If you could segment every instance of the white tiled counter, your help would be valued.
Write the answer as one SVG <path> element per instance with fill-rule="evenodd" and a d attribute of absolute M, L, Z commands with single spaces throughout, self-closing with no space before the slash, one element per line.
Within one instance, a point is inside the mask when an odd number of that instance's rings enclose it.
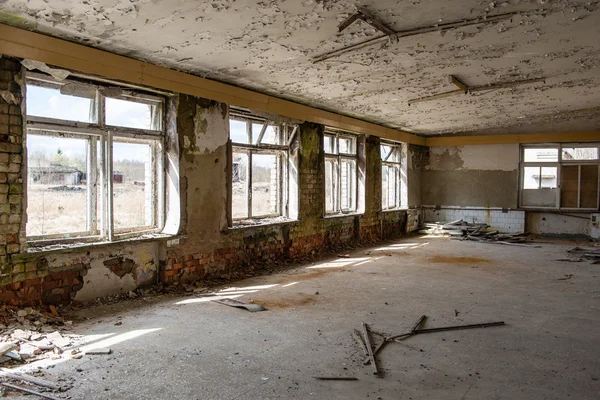
<path fill-rule="evenodd" d="M 524 231 L 525 227 L 525 211 L 510 210 L 504 211 L 500 208 L 468 207 L 452 207 L 446 206 L 438 210 L 433 206 L 423 206 L 424 214 L 424 218 L 426 222 L 448 222 L 461 219 L 467 222 L 474 223 L 485 223 L 491 226 L 491 228 L 504 233 L 520 233 Z"/>

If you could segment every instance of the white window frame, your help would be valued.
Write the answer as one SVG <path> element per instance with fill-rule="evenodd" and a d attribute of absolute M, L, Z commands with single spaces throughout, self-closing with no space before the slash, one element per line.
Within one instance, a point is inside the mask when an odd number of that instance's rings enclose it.
<path fill-rule="evenodd" d="M 324 215 L 329 216 L 353 214 L 358 212 L 359 202 L 359 193 L 358 189 L 359 183 L 359 159 L 358 155 L 359 135 L 344 131 L 339 131 L 328 128 L 324 131 L 322 147 L 324 150 L 324 174 L 326 174 L 326 166 L 327 161 L 335 161 L 336 171 L 333 177 L 336 182 L 332 182 L 335 193 L 334 207 L 334 211 L 328 211 L 326 204 L 327 189 L 326 180 L 326 176 L 324 176 L 324 197 L 323 209 Z M 354 198 L 353 208 L 342 208 L 342 187 L 341 183 L 342 169 L 342 160 L 349 160 L 354 161 L 355 169 L 355 175 L 353 179 L 353 188 L 349 191 Z M 354 144 L 353 152 L 347 153 L 341 153 L 339 150 L 339 140 L 345 138 L 353 140 Z M 328 136 L 333 137 L 332 148 L 330 152 L 325 151 L 325 141 Z"/>
<path fill-rule="evenodd" d="M 165 213 L 165 173 L 164 169 L 165 147 L 165 130 L 166 102 L 164 97 L 125 88 L 117 88 L 116 83 L 107 87 L 106 83 L 84 82 L 73 80 L 58 81 L 44 74 L 26 73 L 26 84 L 57 89 L 67 84 L 81 87 L 95 92 L 93 100 L 94 123 L 26 115 L 26 134 L 83 139 L 87 140 L 87 180 L 86 213 L 87 229 L 83 232 L 67 232 L 58 234 L 36 235 L 28 235 L 26 241 L 43 245 L 73 240 L 81 242 L 114 241 L 159 232 L 164 227 Z M 149 144 L 151 151 L 151 155 L 153 160 L 150 175 L 152 191 L 150 195 L 150 221 L 149 225 L 115 230 L 113 215 L 113 179 L 106 179 L 113 176 L 112 154 L 113 142 Z M 106 125 L 105 101 L 107 97 L 156 105 L 158 118 L 155 122 L 155 130 Z M 105 96 L 102 92 L 107 89 L 113 90 L 114 95 Z"/>
<path fill-rule="evenodd" d="M 248 157 L 248 173 L 246 185 L 247 205 L 247 216 L 234 218 L 232 203 L 230 207 L 231 219 L 236 222 L 242 222 L 246 220 L 263 220 L 281 217 L 289 219 L 290 176 L 288 167 L 290 160 L 290 146 L 297 134 L 298 126 L 285 122 L 276 122 L 238 110 L 230 108 L 229 121 L 237 121 L 246 123 L 247 143 L 240 143 L 231 141 L 231 171 L 233 175 L 233 153 L 246 153 Z M 252 180 L 252 155 L 278 155 L 278 192 L 276 212 L 265 215 L 253 215 Z M 277 126 L 280 131 L 281 136 L 280 140 L 281 144 L 275 144 L 263 143 L 263 138 L 268 126 Z M 254 144 L 252 126 L 254 124 L 263 125 Z M 229 190 L 233 193 L 233 178 Z"/>
<path fill-rule="evenodd" d="M 577 211 L 595 211 L 599 209 L 598 207 L 591 208 L 573 207 L 561 207 L 561 179 L 562 167 L 567 166 L 579 166 L 578 205 L 582 204 L 580 198 L 581 192 L 581 165 L 596 165 L 599 169 L 599 178 L 600 176 L 600 143 L 559 143 L 555 144 L 533 144 L 521 145 L 520 151 L 519 186 L 519 204 L 521 208 L 528 209 L 543 209 L 554 210 Z M 524 167 L 536 167 L 540 168 L 547 167 L 556 167 L 557 172 L 556 181 L 557 179 L 556 188 L 557 192 L 555 205 L 550 207 L 539 206 L 523 205 L 523 200 L 524 180 Z M 563 159 L 563 148 L 597 148 L 599 153 L 599 159 L 593 160 L 573 160 Z M 534 162 L 525 162 L 525 149 L 546 149 L 556 149 L 558 153 L 557 161 L 542 162 L 538 161 Z M 600 200 L 600 183 L 599 181 L 597 192 L 596 205 Z M 543 190 L 541 179 L 538 190 Z"/>
<path fill-rule="evenodd" d="M 401 180 L 402 168 L 402 143 L 381 140 L 380 145 L 380 151 L 382 174 L 382 178 L 381 182 L 382 188 L 381 211 L 389 211 L 401 209 L 403 207 L 401 190 L 402 184 Z M 383 181 L 384 167 L 385 167 L 394 171 L 395 179 L 395 200 L 393 205 L 385 207 L 384 204 L 384 192 Z M 382 146 L 390 146 L 392 148 L 386 157 L 382 152 Z M 395 153 L 397 161 L 394 161 L 392 157 Z M 385 192 L 387 198 L 388 188 Z M 388 177 L 388 183 L 389 181 L 389 175 Z"/>

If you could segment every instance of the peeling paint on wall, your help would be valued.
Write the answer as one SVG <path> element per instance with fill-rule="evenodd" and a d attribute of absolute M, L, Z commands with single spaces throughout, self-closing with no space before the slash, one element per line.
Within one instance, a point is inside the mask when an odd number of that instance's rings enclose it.
<path fill-rule="evenodd" d="M 442 146 L 430 148 L 429 167 L 430 170 L 475 170 L 516 171 L 518 169 L 519 157 L 519 144 L 507 144 L 505 145 L 480 145 L 458 146 Z"/>
<path fill-rule="evenodd" d="M 453 147 L 449 148 L 445 148 L 440 153 L 439 149 L 434 148 L 430 150 L 430 168 L 436 170 L 434 169 L 445 170 L 453 170 L 462 169 L 464 163 L 461 157 L 461 150 L 457 147 Z"/>
<path fill-rule="evenodd" d="M 221 123 L 220 113 L 218 114 L 212 113 L 207 109 L 197 104 L 195 114 L 193 118 L 194 122 L 194 134 L 184 136 L 184 153 L 192 158 L 196 155 L 200 155 L 210 153 L 215 151 L 220 147 L 226 145 L 228 138 L 227 132 L 215 130 L 209 130 L 208 126 L 214 123 Z"/>

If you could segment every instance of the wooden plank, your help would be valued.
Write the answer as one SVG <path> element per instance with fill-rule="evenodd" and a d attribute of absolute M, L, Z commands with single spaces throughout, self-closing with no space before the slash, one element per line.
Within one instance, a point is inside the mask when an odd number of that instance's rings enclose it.
<path fill-rule="evenodd" d="M 429 137 L 425 141 L 425 146 L 431 147 L 442 146 L 456 146 L 477 145 L 500 144 L 555 143 L 578 142 L 589 142 L 600 141 L 600 131 L 583 131 L 579 132 L 562 132 L 540 133 L 518 134 L 486 135 Z"/>
<path fill-rule="evenodd" d="M 54 390 L 61 390 L 62 388 L 60 385 L 53 382 L 32 376 L 23 373 L 18 371 L 12 371 L 3 367 L 0 371 L 0 376 L 6 377 L 8 378 L 21 380 L 30 383 L 43 387 L 45 387 Z"/>
<path fill-rule="evenodd" d="M 371 363 L 371 365 L 373 369 L 373 372 L 376 376 L 379 373 L 374 355 L 372 346 L 370 340 L 367 324 L 363 322 L 362 325 L 362 331 L 364 338 L 365 343 Z"/>

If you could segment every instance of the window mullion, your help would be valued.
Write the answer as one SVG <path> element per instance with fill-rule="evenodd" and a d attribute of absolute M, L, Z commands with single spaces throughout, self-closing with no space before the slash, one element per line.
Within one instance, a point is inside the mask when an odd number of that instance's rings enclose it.
<path fill-rule="evenodd" d="M 557 190 L 556 197 L 556 203 L 555 207 L 556 209 L 560 209 L 561 205 L 562 187 L 561 180 L 562 168 L 562 164 L 563 163 L 559 162 L 555 164 L 556 168 L 557 181 L 556 186 Z"/>
<path fill-rule="evenodd" d="M 88 142 L 87 175 L 87 192 L 88 196 L 87 201 L 87 217 L 88 231 L 93 235 L 97 234 L 98 229 L 97 224 L 97 168 L 97 138 L 91 137 Z"/>
<path fill-rule="evenodd" d="M 99 160 L 99 167 L 98 169 L 100 173 L 99 183 L 100 189 L 100 233 L 102 237 L 107 238 L 107 197 L 106 178 L 107 174 L 106 169 L 106 139 L 104 136 L 100 138 L 100 143 L 99 147 L 100 151 Z"/>
<path fill-rule="evenodd" d="M 578 165 L 578 183 L 577 202 L 577 207 L 580 208 L 581 208 L 581 165 Z"/>
<path fill-rule="evenodd" d="M 337 203 L 338 212 L 343 212 L 342 207 L 342 189 L 341 191 L 342 184 L 341 179 L 342 181 L 342 169 L 341 164 L 342 166 L 341 160 L 343 159 L 338 154 L 337 171 Z"/>
<path fill-rule="evenodd" d="M 105 127 L 106 116 L 105 115 L 105 98 L 98 90 L 96 93 L 97 105 L 96 109 L 97 115 L 97 122 L 100 127 Z"/>
<path fill-rule="evenodd" d="M 248 208 L 247 212 L 248 218 L 252 218 L 252 177 L 253 179 L 252 170 L 252 159 L 253 153 L 252 151 L 248 151 L 248 169 L 247 174 L 248 172 L 247 187 L 247 197 L 248 201 L 247 202 Z"/>
<path fill-rule="evenodd" d="M 154 211 L 155 219 L 157 228 L 163 228 L 165 223 L 164 218 L 165 213 L 166 191 L 166 186 L 164 177 L 166 173 L 165 168 L 165 160 L 164 151 L 165 145 L 163 139 L 159 144 L 154 146 L 155 148 L 156 165 L 154 178 L 156 183 L 156 191 L 153 195 L 157 202 Z"/>
<path fill-rule="evenodd" d="M 107 196 L 106 197 L 106 213 L 107 219 L 106 224 L 108 241 L 112 241 L 114 237 L 113 202 L 114 198 L 113 191 L 113 142 L 112 131 L 107 131 L 106 150 L 106 175 L 105 180 Z"/>
<path fill-rule="evenodd" d="M 150 143 L 150 154 L 151 158 L 149 175 L 151 180 L 150 186 L 153 190 L 145 190 L 145 195 L 149 196 L 148 201 L 147 207 L 151 208 L 144 211 L 148 214 L 146 217 L 146 226 L 156 226 L 157 218 L 156 220 L 157 200 L 157 192 L 155 192 L 158 183 L 156 178 L 157 170 L 158 157 L 157 150 L 157 146 L 155 142 Z"/>

